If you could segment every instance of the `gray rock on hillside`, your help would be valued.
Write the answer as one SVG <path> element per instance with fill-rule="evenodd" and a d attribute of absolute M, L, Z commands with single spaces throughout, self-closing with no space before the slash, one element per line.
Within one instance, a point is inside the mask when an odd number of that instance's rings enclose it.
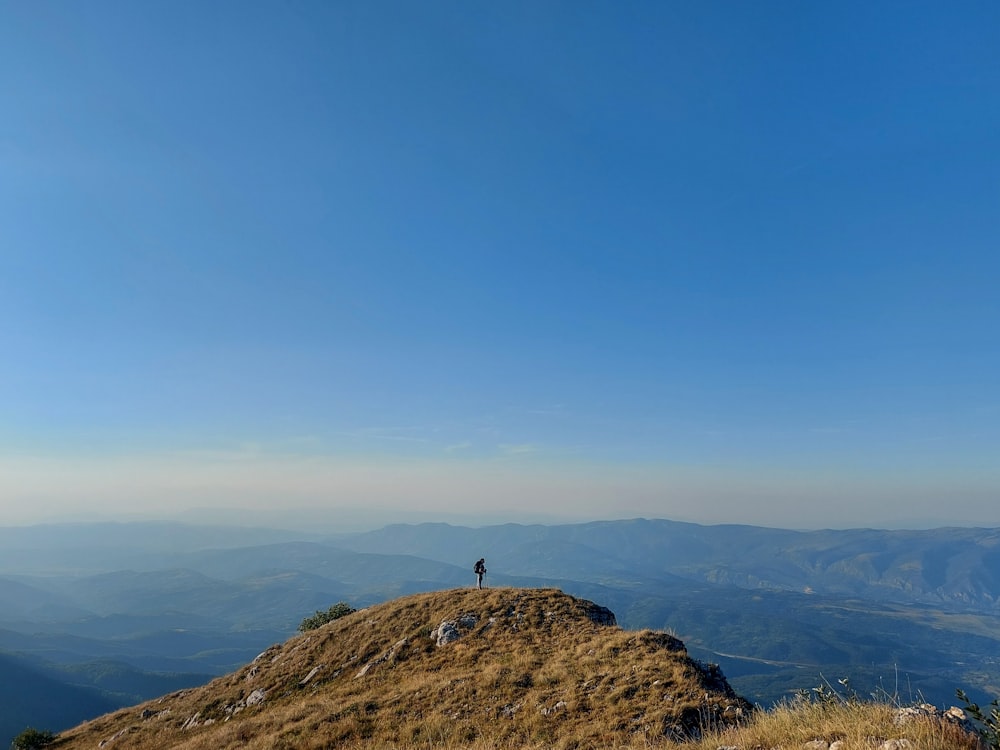
<path fill-rule="evenodd" d="M 430 633 L 430 637 L 436 641 L 436 646 L 440 647 L 459 639 L 462 635 L 464 631 L 469 631 L 477 624 L 479 620 L 478 616 L 472 613 L 466 613 L 453 620 L 444 620 Z"/>

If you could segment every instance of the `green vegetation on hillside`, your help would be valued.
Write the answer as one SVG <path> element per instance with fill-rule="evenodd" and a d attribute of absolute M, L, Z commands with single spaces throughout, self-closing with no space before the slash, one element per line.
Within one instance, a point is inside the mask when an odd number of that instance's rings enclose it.
<path fill-rule="evenodd" d="M 51 731 L 45 730 L 40 730 L 30 727 L 17 735 L 13 740 L 11 744 L 11 750 L 38 750 L 53 743 L 56 737 Z"/>
<path fill-rule="evenodd" d="M 965 709 L 972 717 L 978 726 L 980 735 L 990 748 L 994 750 L 1000 750 L 1000 698 L 994 699 L 985 709 L 969 699 L 963 690 L 957 690 L 957 697 L 963 702 Z"/>
<path fill-rule="evenodd" d="M 315 614 L 304 619 L 300 624 L 298 628 L 299 632 L 305 632 L 313 630 L 356 611 L 353 607 L 342 601 L 332 605 L 327 611 L 321 611 L 317 610 Z"/>

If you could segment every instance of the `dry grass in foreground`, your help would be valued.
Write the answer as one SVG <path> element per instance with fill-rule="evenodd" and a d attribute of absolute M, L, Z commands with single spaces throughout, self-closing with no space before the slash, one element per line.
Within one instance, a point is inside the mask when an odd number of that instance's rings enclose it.
<path fill-rule="evenodd" d="M 427 741 L 418 745 L 390 743 L 381 740 L 359 741 L 337 746 L 346 750 L 403 750 L 407 748 L 424 748 L 436 750 L 542 750 L 553 747 L 605 750 L 718 750 L 722 748 L 741 750 L 819 750 L 839 741 L 841 750 L 877 750 L 881 748 L 900 750 L 986 750 L 977 736 L 954 724 L 934 719 L 919 719 L 897 726 L 894 722 L 897 708 L 883 703 L 864 703 L 827 705 L 794 701 L 753 715 L 744 724 L 719 731 L 708 730 L 699 740 L 674 741 L 666 738 L 634 737 L 624 741 L 593 744 L 571 736 L 561 737 L 558 742 L 513 743 L 500 738 L 484 737 L 461 743 Z"/>
<path fill-rule="evenodd" d="M 910 747 L 914 750 L 979 750 L 981 745 L 978 737 L 955 724 L 938 718 L 916 718 L 901 724 L 896 724 L 897 708 L 887 703 L 874 702 L 814 703 L 799 700 L 786 703 L 766 712 L 757 713 L 746 725 L 715 733 L 687 746 L 693 750 L 715 750 L 723 745 L 748 750 L 759 748 L 802 748 L 813 742 L 842 743 L 843 750 L 858 750 L 893 746 L 899 750 Z M 885 745 L 895 740 L 898 744 Z M 823 747 L 819 744 L 808 747 Z"/>
<path fill-rule="evenodd" d="M 742 725 L 718 731 L 707 730 L 701 738 L 681 741 L 645 736 L 593 744 L 576 737 L 564 736 L 556 743 L 512 743 L 500 738 L 483 737 L 464 743 L 436 743 L 431 740 L 416 745 L 391 743 L 380 741 L 359 741 L 336 746 L 345 750 L 403 750 L 407 748 L 425 748 L 429 750 L 541 750 L 554 747 L 606 750 L 717 750 L 721 748 L 740 750 L 819 750 L 839 742 L 841 750 L 877 750 L 881 748 L 900 750 L 986 750 L 978 737 L 955 724 L 936 719 L 917 719 L 901 725 L 895 723 L 897 708 L 885 703 L 847 703 L 835 705 L 792 701 L 768 711 L 758 711 Z"/>

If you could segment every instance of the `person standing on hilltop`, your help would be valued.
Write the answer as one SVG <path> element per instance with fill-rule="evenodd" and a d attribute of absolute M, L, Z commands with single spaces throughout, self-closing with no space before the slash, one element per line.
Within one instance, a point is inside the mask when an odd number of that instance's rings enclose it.
<path fill-rule="evenodd" d="M 483 579 L 485 572 L 486 574 L 485 559 L 481 557 L 475 564 L 474 568 L 477 578 L 477 588 L 482 590 Z"/>

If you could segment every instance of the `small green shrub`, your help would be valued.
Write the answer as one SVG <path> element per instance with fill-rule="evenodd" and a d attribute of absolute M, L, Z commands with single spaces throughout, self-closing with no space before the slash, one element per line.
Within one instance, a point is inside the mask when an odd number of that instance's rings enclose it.
<path fill-rule="evenodd" d="M 36 750 L 51 744 L 56 738 L 55 734 L 46 730 L 39 730 L 29 727 L 16 736 L 13 740 L 11 746 L 11 750 Z"/>
<path fill-rule="evenodd" d="M 300 624 L 298 628 L 299 632 L 306 632 L 318 628 L 327 623 L 345 616 L 356 611 L 356 609 L 351 607 L 345 602 L 342 601 L 332 605 L 326 612 L 317 610 L 315 614 L 304 619 Z"/>
<path fill-rule="evenodd" d="M 960 689 L 955 692 L 957 696 L 964 704 L 964 710 L 973 717 L 978 726 L 978 730 L 981 737 L 992 750 L 1000 750 L 1000 698 L 994 699 L 985 709 L 970 700 L 965 692 Z"/>

